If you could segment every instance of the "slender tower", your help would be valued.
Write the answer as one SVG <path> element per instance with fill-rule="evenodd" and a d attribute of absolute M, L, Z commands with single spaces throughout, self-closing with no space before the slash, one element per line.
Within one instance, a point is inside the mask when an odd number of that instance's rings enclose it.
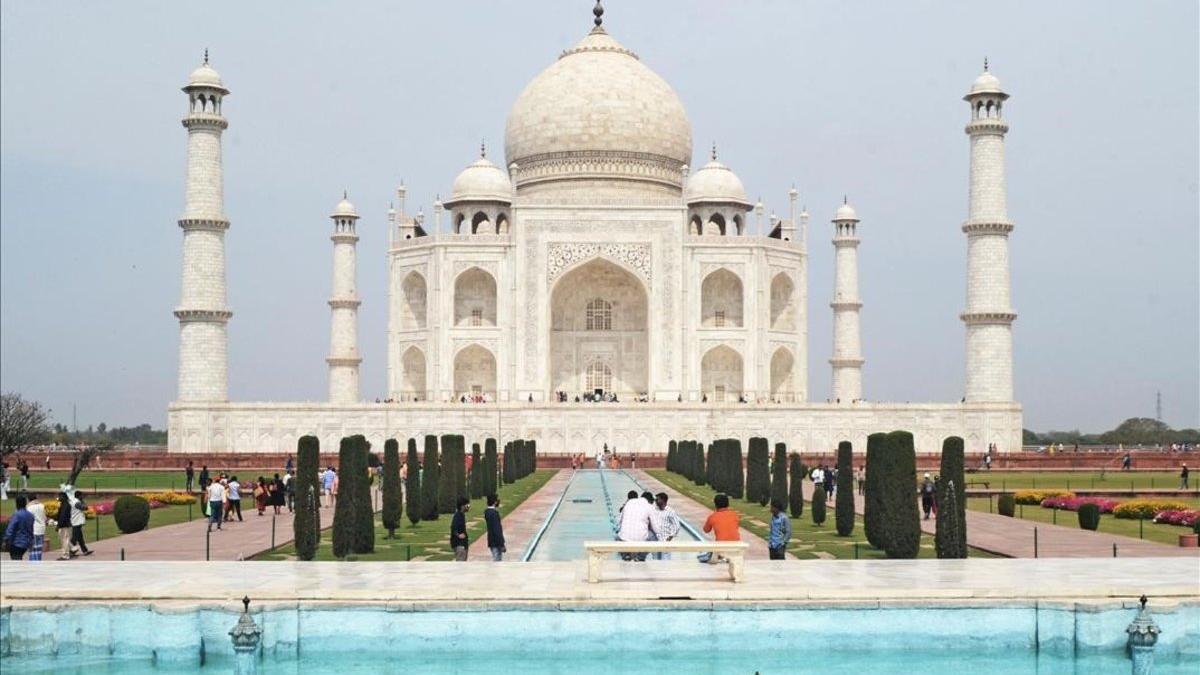
<path fill-rule="evenodd" d="M 344 195 L 331 216 L 335 227 L 331 238 L 333 245 L 333 263 L 332 294 L 329 304 L 331 308 L 331 331 L 330 354 L 326 360 L 329 368 L 329 402 L 334 403 L 350 404 L 360 402 L 359 375 L 359 366 L 362 360 L 357 349 L 357 310 L 361 303 L 356 292 L 356 222 L 359 218 L 354 207 Z"/>
<path fill-rule="evenodd" d="M 966 310 L 961 316 L 966 328 L 965 400 L 969 402 L 1009 402 L 1013 400 L 1012 367 L 1012 322 L 1017 318 L 1010 305 L 1009 234 L 1014 227 L 1007 216 L 1004 141 L 1008 126 L 1002 115 L 1002 104 L 1009 97 L 1001 90 L 999 81 L 988 71 L 985 59 L 984 71 L 974 82 L 970 91 L 964 98 L 970 105 L 970 120 L 965 129 L 970 139 L 969 214 L 961 229 L 967 236 L 967 293 Z"/>
<path fill-rule="evenodd" d="M 178 222 L 183 231 L 183 246 L 181 300 L 174 313 L 180 324 L 178 375 L 178 402 L 227 401 L 227 323 L 233 314 L 227 309 L 224 238 L 229 225 L 223 207 L 222 134 L 229 124 L 222 115 L 222 98 L 229 93 L 218 74 L 209 64 L 206 50 L 203 64 L 194 70 L 183 90 L 188 95 L 189 111 L 182 123 L 188 132 L 187 170 L 184 213 Z"/>
<path fill-rule="evenodd" d="M 832 242 L 835 249 L 835 283 L 833 300 L 830 304 L 834 314 L 833 355 L 830 361 L 832 368 L 832 397 L 835 402 L 852 403 L 862 398 L 862 367 L 864 363 L 861 348 L 860 325 L 860 311 L 862 306 L 858 291 L 857 247 L 860 241 L 856 233 L 858 218 L 854 209 L 845 202 L 839 207 L 832 222 L 836 228 Z"/>

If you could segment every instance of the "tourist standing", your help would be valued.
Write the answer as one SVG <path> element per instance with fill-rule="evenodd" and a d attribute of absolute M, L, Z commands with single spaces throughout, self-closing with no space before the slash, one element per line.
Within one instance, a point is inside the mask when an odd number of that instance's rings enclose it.
<path fill-rule="evenodd" d="M 26 508 L 34 518 L 33 533 L 33 542 L 29 552 L 29 559 L 32 561 L 41 561 L 43 558 L 47 520 L 45 509 L 45 505 L 34 495 L 27 503 Z"/>
<path fill-rule="evenodd" d="M 8 499 L 9 481 L 9 472 L 7 463 L 0 462 L 0 501 L 5 501 Z"/>
<path fill-rule="evenodd" d="M 3 538 L 4 542 L 8 547 L 11 560 L 22 560 L 25 554 L 33 546 L 33 537 L 34 517 L 26 508 L 27 501 L 24 494 L 18 494 L 15 501 L 16 510 L 9 521 Z"/>
<path fill-rule="evenodd" d="M 729 496 L 723 493 L 715 495 L 714 500 L 715 511 L 707 517 L 703 529 L 704 533 L 712 533 L 716 541 L 740 541 L 740 533 L 739 516 L 737 512 L 729 508 Z M 699 561 L 714 564 L 725 558 L 710 552 L 699 556 Z"/>
<path fill-rule="evenodd" d="M 293 471 L 294 467 L 294 462 L 293 458 L 290 454 L 287 458 L 284 469 L 285 473 L 289 473 Z"/>
<path fill-rule="evenodd" d="M 59 534 L 62 551 L 58 560 L 68 560 L 74 556 L 72 541 L 72 532 L 70 524 L 71 518 L 71 505 L 69 497 L 66 491 L 67 486 L 60 486 L 60 491 L 58 503 L 58 509 L 55 521 L 55 525 Z"/>
<path fill-rule="evenodd" d="M 1180 489 L 1185 490 L 1189 489 L 1189 470 L 1187 464 L 1183 462 L 1180 474 Z"/>
<path fill-rule="evenodd" d="M 928 520 L 934 507 L 935 485 L 930 475 L 928 472 L 924 474 L 924 478 L 919 490 L 922 507 L 924 514 L 924 519 Z"/>
<path fill-rule="evenodd" d="M 225 519 L 231 521 L 235 513 L 239 522 L 243 520 L 241 508 L 241 485 L 236 475 L 232 477 L 228 484 L 229 499 L 229 508 Z"/>
<path fill-rule="evenodd" d="M 865 495 L 865 472 L 864 467 L 860 465 L 856 471 L 854 476 L 858 495 Z"/>
<path fill-rule="evenodd" d="M 194 465 L 192 461 L 188 460 L 185 470 L 185 488 L 187 493 L 190 494 L 193 492 L 195 473 Z"/>
<path fill-rule="evenodd" d="M 219 531 L 222 529 L 222 521 L 223 505 L 225 493 L 224 487 L 218 481 L 212 481 L 207 487 L 206 492 L 206 496 L 209 506 L 209 519 L 207 531 L 211 532 L 214 523 Z"/>
<path fill-rule="evenodd" d="M 655 494 L 655 499 L 651 525 L 657 540 L 662 541 L 671 541 L 678 536 L 681 527 L 677 513 L 668 504 L 668 495 L 664 492 Z M 668 552 L 660 552 L 655 555 L 657 560 L 670 560 L 672 555 Z"/>
<path fill-rule="evenodd" d="M 1127 471 L 1131 470 L 1132 466 L 1132 460 L 1131 453 L 1126 452 L 1123 458 L 1122 463 L 1122 470 Z"/>
<path fill-rule="evenodd" d="M 206 465 L 202 465 L 199 475 L 199 487 L 201 491 L 207 490 L 210 482 L 210 476 L 208 468 Z"/>
<path fill-rule="evenodd" d="M 265 479 L 260 475 L 255 483 L 253 494 L 258 515 L 262 516 L 268 503 L 268 489 Z"/>
<path fill-rule="evenodd" d="M 90 556 L 93 552 L 86 545 L 84 534 L 84 526 L 86 523 L 86 511 L 87 507 L 81 491 L 75 490 L 72 496 L 70 514 L 71 536 L 71 543 L 80 550 L 83 556 Z"/>
<path fill-rule="evenodd" d="M 505 539 L 503 534 L 502 519 L 499 511 L 500 501 L 496 494 L 489 494 L 486 499 L 487 506 L 484 513 L 487 536 L 487 545 L 492 556 L 492 560 L 497 562 L 502 561 L 503 555 L 506 551 Z"/>
<path fill-rule="evenodd" d="M 772 514 L 768 544 L 769 550 L 769 560 L 781 560 L 785 559 L 787 545 L 792 534 L 792 528 L 789 517 L 784 513 L 784 507 L 780 498 L 771 501 L 770 509 Z"/>
<path fill-rule="evenodd" d="M 284 477 L 285 493 L 285 500 L 289 513 L 294 513 L 295 493 L 295 480 L 294 469 L 288 472 Z"/>
<path fill-rule="evenodd" d="M 617 540 L 627 542 L 644 542 L 650 539 L 651 533 L 651 504 L 639 495 L 636 490 L 630 490 L 627 494 L 627 501 L 621 508 L 617 534 Z M 640 562 L 646 560 L 646 552 L 634 553 L 625 552 L 620 554 L 623 560 L 631 560 Z"/>
<path fill-rule="evenodd" d="M 285 493 L 286 488 L 279 474 L 275 473 L 272 485 L 272 506 L 276 515 L 281 514 L 281 509 L 285 504 L 286 500 Z"/>
<path fill-rule="evenodd" d="M 30 471 L 28 463 L 22 458 L 18 460 L 17 467 L 21 482 L 21 492 L 27 492 L 28 490 L 30 478 Z"/>
<path fill-rule="evenodd" d="M 336 487 L 337 475 L 335 470 L 332 466 L 328 466 L 322 478 L 322 490 L 328 502 L 328 506 L 332 508 L 336 505 L 334 503 L 336 496 Z"/>
<path fill-rule="evenodd" d="M 463 496 L 457 500 L 455 513 L 452 518 L 450 532 L 450 544 L 453 551 L 455 561 L 467 561 L 468 543 L 465 515 L 469 508 L 469 500 Z"/>

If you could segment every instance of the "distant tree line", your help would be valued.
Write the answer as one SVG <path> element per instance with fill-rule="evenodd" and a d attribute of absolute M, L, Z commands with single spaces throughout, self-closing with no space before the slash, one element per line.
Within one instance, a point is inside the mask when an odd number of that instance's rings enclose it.
<path fill-rule="evenodd" d="M 1083 445 L 1123 445 L 1128 446 L 1182 443 L 1195 444 L 1200 443 L 1200 429 L 1186 428 L 1177 430 L 1158 420 L 1151 418 L 1136 417 L 1127 419 L 1114 429 L 1101 433 L 1083 433 L 1079 430 L 1038 432 L 1027 429 L 1023 430 L 1023 444 L 1028 445 L 1045 445 L 1061 443 L 1066 446 Z"/>

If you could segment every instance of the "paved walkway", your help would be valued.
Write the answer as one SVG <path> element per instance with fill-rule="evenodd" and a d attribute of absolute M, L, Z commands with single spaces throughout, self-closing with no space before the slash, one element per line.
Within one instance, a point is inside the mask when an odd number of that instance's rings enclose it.
<path fill-rule="evenodd" d="M 520 560 L 526 548 L 545 520 L 550 511 L 560 498 L 570 479 L 571 474 L 570 470 L 559 470 L 557 474 L 545 483 L 538 491 L 531 495 L 510 513 L 505 513 L 505 505 L 501 502 L 502 522 L 507 551 L 504 559 L 513 561 Z M 491 561 L 490 552 L 487 547 L 486 533 L 471 543 L 468 561 Z"/>
<path fill-rule="evenodd" d="M 1034 529 L 1038 535 L 1037 556 L 1045 558 L 1112 558 L 1114 543 L 1117 548 L 1117 557 L 1200 557 L 1200 548 L 1183 548 L 1117 535 L 1102 533 L 974 511 L 967 509 L 967 536 L 969 545 L 994 553 L 1016 558 L 1034 558 Z M 921 531 L 932 534 L 936 531 L 936 519 L 932 517 L 928 520 L 921 519 Z M 855 494 L 855 511 L 862 515 L 864 508 L 863 496 Z M 806 499 L 811 499 L 812 483 L 806 480 L 803 485 Z"/>

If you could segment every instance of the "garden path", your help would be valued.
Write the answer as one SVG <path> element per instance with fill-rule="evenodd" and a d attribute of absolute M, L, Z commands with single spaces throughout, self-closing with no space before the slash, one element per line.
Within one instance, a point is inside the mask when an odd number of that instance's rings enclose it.
<path fill-rule="evenodd" d="M 569 470 L 560 470 L 536 492 L 528 497 L 511 513 L 506 512 L 504 502 L 499 506 L 503 515 L 502 524 L 507 552 L 504 557 L 504 561 L 519 561 L 530 541 L 540 528 L 550 511 L 561 496 L 566 487 L 571 475 Z M 490 552 L 487 546 L 486 533 L 475 539 L 469 549 L 468 561 L 491 561 Z"/>

